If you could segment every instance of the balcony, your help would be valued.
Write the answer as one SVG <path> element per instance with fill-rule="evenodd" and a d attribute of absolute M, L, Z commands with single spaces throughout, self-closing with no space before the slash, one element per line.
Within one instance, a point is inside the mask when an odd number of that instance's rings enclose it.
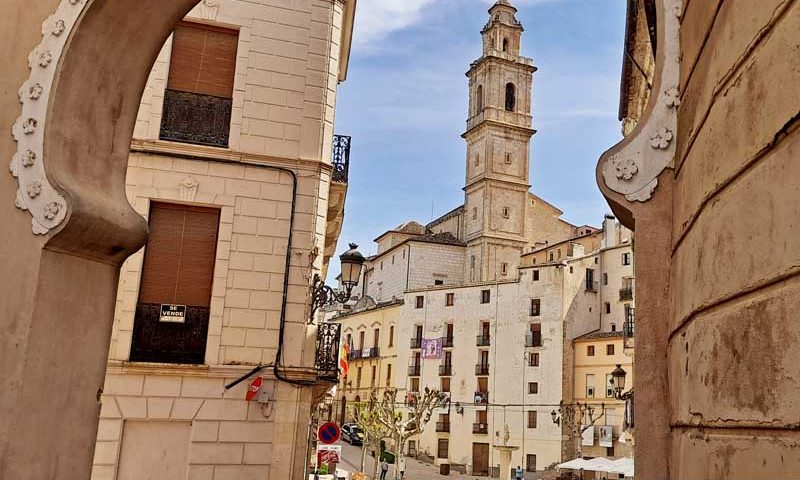
<path fill-rule="evenodd" d="M 362 355 L 363 357 L 368 358 L 376 358 L 380 356 L 380 349 L 377 347 L 372 347 L 366 351 L 366 355 Z"/>
<path fill-rule="evenodd" d="M 320 323 L 318 330 L 316 343 L 315 362 L 315 367 L 317 372 L 317 376 L 320 381 L 327 382 L 338 383 L 339 377 L 339 357 L 341 328 L 341 324 L 335 323 Z"/>
<path fill-rule="evenodd" d="M 590 292 L 597 293 L 598 291 L 599 282 L 591 280 L 592 279 L 587 279 L 585 283 L 585 291 Z"/>
<path fill-rule="evenodd" d="M 362 358 L 362 353 L 363 351 L 359 349 L 360 350 L 353 350 L 349 352 L 348 359 L 350 360 L 354 360 Z"/>
<path fill-rule="evenodd" d="M 351 136 L 338 135 L 334 135 L 333 146 L 332 167 L 333 165 L 332 181 L 338 183 L 348 183 L 349 167 L 351 140 Z"/>
<path fill-rule="evenodd" d="M 631 307 L 626 309 L 625 316 L 625 320 L 623 326 L 624 348 L 635 348 L 635 309 Z"/>
<path fill-rule="evenodd" d="M 489 403 L 489 392 L 486 392 L 476 391 L 474 395 L 474 403 L 478 405 L 485 405 Z"/>
<path fill-rule="evenodd" d="M 452 364 L 441 364 L 439 367 L 439 375 L 442 376 L 452 376 Z"/>
<path fill-rule="evenodd" d="M 229 139 L 232 105 L 232 99 L 208 95 L 166 89 L 165 93 L 162 120 L 160 131 L 160 139 L 164 140 L 227 148 Z"/>
<path fill-rule="evenodd" d="M 408 376 L 417 377 L 421 376 L 420 375 L 421 369 L 421 365 L 410 365 L 408 368 Z"/>
<path fill-rule="evenodd" d="M 410 348 L 413 349 L 421 349 L 422 339 L 420 338 L 411 338 L 410 341 Z"/>
<path fill-rule="evenodd" d="M 480 364 L 476 364 L 475 369 L 475 375 L 481 376 L 485 376 L 489 375 L 489 364 L 485 364 L 481 363 Z"/>
<path fill-rule="evenodd" d="M 437 422 L 436 425 L 436 432 L 445 433 L 449 433 L 450 431 L 450 422 Z"/>
<path fill-rule="evenodd" d="M 473 434 L 488 434 L 488 424 L 484 423 L 474 423 L 473 426 Z"/>
<path fill-rule="evenodd" d="M 622 301 L 632 301 L 633 299 L 633 289 L 631 288 L 624 288 L 619 290 L 619 300 Z"/>
<path fill-rule="evenodd" d="M 542 347 L 542 339 L 541 332 L 530 332 L 525 335 L 525 344 L 527 348 Z"/>
<path fill-rule="evenodd" d="M 487 335 L 478 335 L 477 338 L 476 345 L 479 347 L 486 347 L 490 346 L 490 337 L 487 333 Z"/>
<path fill-rule="evenodd" d="M 454 344 L 454 338 L 452 337 L 443 337 L 442 340 L 442 344 L 443 348 L 453 348 Z"/>

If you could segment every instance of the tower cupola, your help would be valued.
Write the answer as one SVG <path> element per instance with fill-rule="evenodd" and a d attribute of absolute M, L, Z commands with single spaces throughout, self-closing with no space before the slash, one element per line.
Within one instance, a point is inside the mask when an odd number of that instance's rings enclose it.
<path fill-rule="evenodd" d="M 489 10 L 490 17 L 482 32 L 484 43 L 483 53 L 486 55 L 494 54 L 497 52 L 509 55 L 519 55 L 521 35 L 524 30 L 521 23 L 516 18 L 517 9 L 506 0 L 498 0 Z"/>

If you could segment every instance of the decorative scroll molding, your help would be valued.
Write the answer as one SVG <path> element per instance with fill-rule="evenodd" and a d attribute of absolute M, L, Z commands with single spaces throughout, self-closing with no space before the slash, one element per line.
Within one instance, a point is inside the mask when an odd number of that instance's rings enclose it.
<path fill-rule="evenodd" d="M 654 83 L 659 88 L 651 94 L 649 116 L 641 119 L 637 129 L 616 148 L 612 149 L 601 157 L 600 166 L 604 183 L 610 190 L 624 195 L 629 202 L 644 202 L 650 199 L 658 183 L 657 177 L 673 161 L 675 153 L 675 140 L 677 129 L 677 110 L 681 102 L 679 88 L 680 47 L 679 38 L 680 19 L 682 12 L 682 2 L 678 0 L 661 0 L 663 7 L 659 13 L 664 19 L 659 25 L 664 31 L 659 42 L 659 48 L 663 50 L 658 53 L 662 62 L 656 70 L 659 76 Z"/>
<path fill-rule="evenodd" d="M 199 183 L 197 180 L 192 177 L 188 177 L 180 182 L 179 189 L 180 200 L 192 202 L 195 200 L 197 194 Z"/>
<path fill-rule="evenodd" d="M 86 0 L 62 0 L 55 13 L 48 17 L 42 24 L 42 41 L 31 53 L 28 58 L 31 71 L 29 78 L 24 82 L 19 91 L 19 98 L 22 105 L 21 114 L 12 128 L 12 134 L 17 143 L 17 151 L 10 161 L 10 172 L 19 181 L 14 205 L 23 210 L 27 210 L 32 215 L 32 230 L 34 234 L 45 234 L 62 223 L 68 211 L 68 205 L 66 201 L 47 180 L 43 155 L 44 135 L 49 96 L 59 61 L 69 34 L 86 4 Z"/>

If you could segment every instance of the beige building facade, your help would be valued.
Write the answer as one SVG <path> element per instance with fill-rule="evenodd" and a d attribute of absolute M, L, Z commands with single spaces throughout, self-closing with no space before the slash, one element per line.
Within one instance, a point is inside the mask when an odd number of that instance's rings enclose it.
<path fill-rule="evenodd" d="M 338 164 L 331 169 L 336 90 L 347 69 L 342 46 L 351 42 L 346 27 L 354 11 L 344 3 L 321 0 L 295 10 L 265 2 L 231 1 L 202 3 L 191 11 L 166 43 L 153 68 L 142 97 L 126 176 L 126 192 L 131 206 L 150 223 L 151 241 L 122 265 L 92 473 L 93 480 L 153 478 L 226 479 L 303 478 L 309 417 L 316 400 L 315 329 L 306 326 L 307 279 L 310 272 L 325 270 L 341 226 L 344 198 L 330 198 L 346 190 L 346 178 L 336 178 Z M 189 285 L 200 283 L 210 276 L 207 309 L 188 306 L 184 325 L 165 324 L 147 313 L 151 303 L 190 303 Z M 219 97 L 187 92 L 181 75 L 197 75 L 197 85 L 219 90 L 223 73 L 203 70 L 214 61 L 218 70 L 230 63 L 232 77 L 228 123 L 214 131 L 220 120 Z M 258 365 L 281 365 L 259 371 L 263 395 L 256 401 L 244 400 L 252 378 L 228 390 L 226 386 Z M 193 71 L 184 71 L 199 40 L 214 55 Z M 169 274 L 170 258 L 185 249 L 192 253 L 180 257 L 174 289 L 163 287 L 161 277 Z M 210 258 L 197 245 L 206 232 L 211 237 Z M 201 231 L 201 214 L 212 218 L 209 232 Z M 170 249 L 169 236 L 183 238 L 177 250 Z M 207 125 L 198 131 L 195 121 Z"/>

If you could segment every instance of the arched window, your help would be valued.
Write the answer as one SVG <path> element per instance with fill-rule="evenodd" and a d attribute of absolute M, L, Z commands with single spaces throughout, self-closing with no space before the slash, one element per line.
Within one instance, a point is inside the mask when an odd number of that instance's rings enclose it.
<path fill-rule="evenodd" d="M 515 93 L 515 85 L 512 83 L 508 83 L 506 86 L 505 109 L 511 112 L 515 111 L 516 102 Z"/>
<path fill-rule="evenodd" d="M 502 50 L 503 52 L 507 52 L 508 50 L 508 45 L 509 43 L 507 38 L 503 38 L 502 46 Z"/>
<path fill-rule="evenodd" d="M 483 111 L 483 90 L 482 85 L 477 86 L 476 99 L 476 113 L 479 113 Z"/>

